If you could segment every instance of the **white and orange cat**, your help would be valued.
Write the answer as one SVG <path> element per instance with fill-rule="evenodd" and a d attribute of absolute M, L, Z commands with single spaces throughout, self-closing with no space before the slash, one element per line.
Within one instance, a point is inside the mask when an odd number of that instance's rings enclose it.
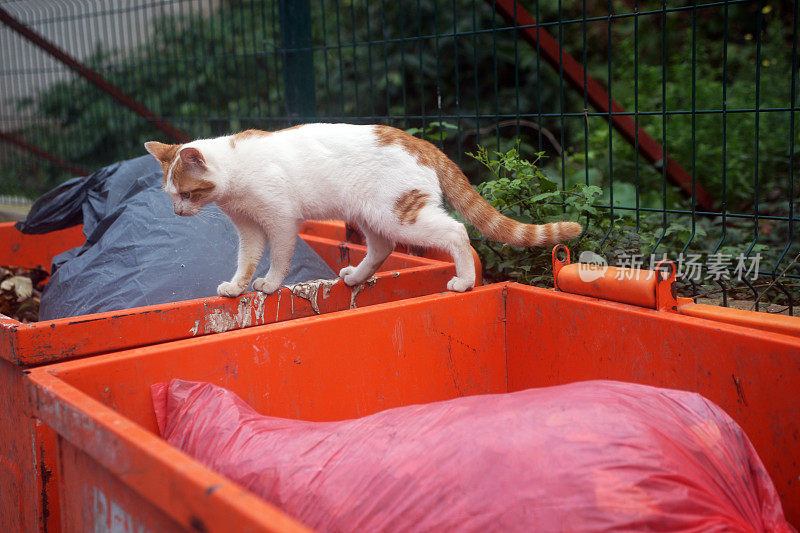
<path fill-rule="evenodd" d="M 473 188 L 456 164 L 430 143 L 391 127 L 378 125 L 308 124 L 273 132 L 249 130 L 234 135 L 193 141 L 179 146 L 147 141 L 144 148 L 163 164 L 163 187 L 172 199 L 176 215 L 192 216 L 212 201 L 235 223 L 239 238 L 237 269 L 232 279 L 218 285 L 218 295 L 235 298 L 247 289 L 268 241 L 271 245 L 269 269 L 265 277 L 254 280 L 252 288 L 270 295 L 278 289 L 288 272 L 298 230 L 304 220 L 342 219 L 358 227 L 366 237 L 367 255 L 359 265 L 345 267 L 338 274 L 349 287 L 370 279 L 398 242 L 444 250 L 453 257 L 457 274 L 446 284 L 449 291 L 469 291 L 475 284 L 475 271 L 468 233 L 463 225 L 449 216 L 442 204 L 442 192 L 465 218 L 490 239 L 522 246 L 544 246 L 578 236 L 582 227 L 573 221 L 536 225 L 523 224 L 506 218 L 489 205 Z"/>

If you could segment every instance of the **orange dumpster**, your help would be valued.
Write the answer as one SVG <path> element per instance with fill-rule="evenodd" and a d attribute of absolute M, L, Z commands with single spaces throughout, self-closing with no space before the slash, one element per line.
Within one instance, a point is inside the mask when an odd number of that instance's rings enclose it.
<path fill-rule="evenodd" d="M 159 437 L 150 394 L 151 385 L 175 378 L 210 382 L 232 390 L 262 414 L 315 421 L 352 418 L 399 406 L 483 393 L 499 393 L 593 379 L 611 379 L 698 392 L 725 409 L 747 433 L 773 479 L 790 522 L 800 525 L 800 403 L 795 392 L 800 388 L 800 340 L 796 336 L 580 295 L 508 283 L 481 287 L 464 294 L 442 293 L 352 310 L 150 346 L 36 368 L 25 377 L 29 414 L 56 432 L 61 525 L 68 531 L 104 529 L 120 523 L 129 531 L 299 531 L 303 527 L 277 509 L 168 445 Z"/>
<path fill-rule="evenodd" d="M 0 531 L 32 531 L 38 528 L 54 531 L 59 529 L 59 494 L 54 488 L 59 472 L 51 466 L 55 448 L 55 436 L 38 422 L 23 415 L 21 382 L 24 369 L 44 364 L 191 337 L 204 335 L 417 296 L 445 290 L 447 282 L 456 272 L 448 257 L 436 252 L 416 256 L 398 251 L 387 259 L 373 279 L 359 287 L 348 288 L 342 283 L 321 282 L 299 283 L 269 296 L 252 292 L 233 299 L 215 297 L 24 324 L 0 314 L 0 410 L 5 414 L 0 419 L 0 517 Z M 52 257 L 85 241 L 80 226 L 42 235 L 23 235 L 10 223 L 1 223 L 0 231 L 0 265 L 49 268 Z M 357 264 L 365 255 L 365 246 L 347 242 L 344 224 L 337 222 L 310 222 L 303 227 L 301 236 L 335 272 L 349 264 Z M 480 283 L 480 263 L 475 254 L 476 268 Z"/>

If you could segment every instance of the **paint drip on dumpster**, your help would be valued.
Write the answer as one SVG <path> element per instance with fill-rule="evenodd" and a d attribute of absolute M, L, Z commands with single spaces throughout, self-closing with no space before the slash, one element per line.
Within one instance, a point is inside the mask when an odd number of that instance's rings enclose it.
<path fill-rule="evenodd" d="M 193 336 L 200 334 L 219 333 L 265 323 L 265 308 L 267 299 L 274 295 L 276 303 L 275 322 L 280 321 L 280 307 L 284 292 L 288 292 L 289 304 L 291 308 L 291 317 L 295 317 L 294 297 L 308 301 L 315 314 L 320 314 L 320 294 L 323 301 L 329 297 L 331 289 L 340 282 L 340 278 L 320 279 L 286 285 L 273 295 L 267 295 L 257 291 L 249 295 L 240 297 L 235 311 L 225 303 L 216 308 L 209 309 L 209 303 L 204 303 L 203 317 L 195 321 L 189 333 Z M 363 283 L 350 287 L 350 309 L 356 309 L 356 298 L 364 289 L 374 286 L 377 282 L 377 277 L 371 277 Z"/>

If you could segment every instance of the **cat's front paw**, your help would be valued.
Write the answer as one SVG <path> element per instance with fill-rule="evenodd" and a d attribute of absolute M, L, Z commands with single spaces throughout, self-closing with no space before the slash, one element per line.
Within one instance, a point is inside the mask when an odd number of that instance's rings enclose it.
<path fill-rule="evenodd" d="M 239 285 L 227 281 L 220 284 L 217 288 L 217 294 L 222 297 L 230 297 L 230 298 L 239 296 L 243 292 L 243 288 Z"/>
<path fill-rule="evenodd" d="M 357 271 L 355 266 L 348 266 L 341 269 L 339 273 L 339 277 L 344 281 L 346 285 L 351 286 L 356 285 L 364 281 L 356 278 L 353 274 Z"/>
<path fill-rule="evenodd" d="M 471 282 L 462 278 L 457 277 L 453 277 L 447 284 L 447 289 L 452 291 L 459 292 L 464 292 L 472 289 L 475 281 Z"/>
<path fill-rule="evenodd" d="M 257 278 L 253 283 L 253 288 L 258 291 L 267 294 L 272 294 L 278 290 L 281 285 L 277 282 L 271 282 L 264 278 Z"/>

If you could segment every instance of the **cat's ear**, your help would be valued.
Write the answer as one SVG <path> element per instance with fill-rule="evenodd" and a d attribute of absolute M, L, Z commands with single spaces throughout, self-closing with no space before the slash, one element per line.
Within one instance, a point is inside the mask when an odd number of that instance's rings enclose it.
<path fill-rule="evenodd" d="M 144 145 L 145 149 L 158 160 L 164 162 L 169 162 L 174 153 L 176 146 L 155 141 L 145 142 Z"/>
<path fill-rule="evenodd" d="M 183 163 L 193 167 L 205 169 L 206 167 L 206 163 L 204 158 L 201 152 L 196 148 L 192 147 L 188 147 L 181 150 L 179 154 L 182 162 Z"/>

